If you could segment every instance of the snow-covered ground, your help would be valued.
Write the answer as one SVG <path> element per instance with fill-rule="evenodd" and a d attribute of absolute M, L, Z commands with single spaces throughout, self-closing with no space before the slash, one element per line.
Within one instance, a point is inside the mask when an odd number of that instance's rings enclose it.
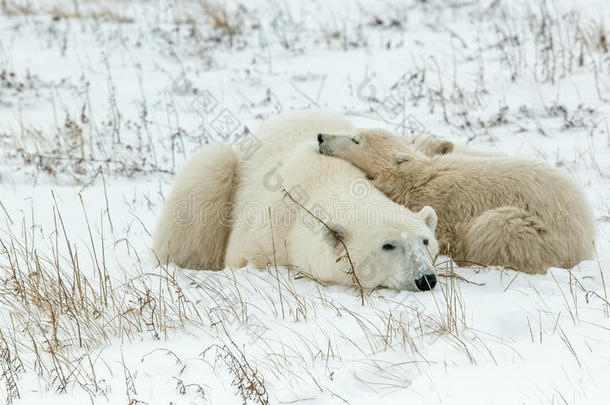
<path fill-rule="evenodd" d="M 604 0 L 500 0 L 322 1 L 286 0 L 229 2 L 173 0 L 0 0 L 0 400 L 9 403 L 190 403 L 369 403 L 380 400 L 390 403 L 608 403 L 610 396 L 610 127 L 607 116 L 610 109 L 610 5 Z M 597 261 L 584 262 L 571 271 L 552 269 L 545 275 L 530 276 L 507 270 L 439 267 L 442 283 L 430 293 L 382 290 L 369 293 L 363 306 L 353 288 L 320 285 L 285 269 L 202 272 L 154 267 L 149 248 L 154 225 L 177 168 L 199 145 L 213 141 L 235 142 L 252 134 L 263 120 L 286 109 L 319 107 L 347 114 L 359 125 L 384 127 L 401 134 L 430 133 L 480 149 L 541 159 L 566 171 L 585 189 L 597 217 Z"/>

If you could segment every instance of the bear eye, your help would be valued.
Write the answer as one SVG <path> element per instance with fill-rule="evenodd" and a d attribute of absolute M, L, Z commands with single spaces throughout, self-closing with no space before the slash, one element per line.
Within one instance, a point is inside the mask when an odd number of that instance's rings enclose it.
<path fill-rule="evenodd" d="M 396 247 L 392 244 L 391 244 L 387 243 L 389 244 L 384 244 L 382 247 L 383 250 L 392 250 Z"/>
<path fill-rule="evenodd" d="M 359 140 L 355 138 L 351 138 L 352 142 L 354 142 L 356 144 L 360 144 L 360 141 Z"/>
<path fill-rule="evenodd" d="M 423 244 L 427 246 L 429 244 L 429 240 L 428 239 L 424 239 L 423 242 Z"/>
<path fill-rule="evenodd" d="M 399 155 L 394 158 L 394 163 L 396 164 L 400 164 L 408 162 L 409 160 L 408 156 L 404 155 Z"/>

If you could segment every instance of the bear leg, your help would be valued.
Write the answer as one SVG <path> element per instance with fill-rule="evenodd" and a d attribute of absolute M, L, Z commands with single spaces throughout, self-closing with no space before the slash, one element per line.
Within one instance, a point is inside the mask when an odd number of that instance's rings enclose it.
<path fill-rule="evenodd" d="M 460 245 L 455 253 L 456 257 L 461 258 L 455 262 L 469 264 L 474 263 L 489 266 L 505 266 L 528 274 L 545 274 L 549 267 L 561 264 L 560 245 L 538 217 L 520 208 L 507 206 L 485 211 L 464 227 L 464 232 Z"/>

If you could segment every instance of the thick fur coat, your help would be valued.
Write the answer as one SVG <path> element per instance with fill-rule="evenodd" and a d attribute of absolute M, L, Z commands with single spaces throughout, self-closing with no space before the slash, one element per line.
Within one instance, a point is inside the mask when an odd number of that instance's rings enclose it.
<path fill-rule="evenodd" d="M 561 171 L 542 163 L 522 159 L 503 157 L 484 158 L 452 153 L 429 157 L 418 151 L 411 143 L 383 130 L 356 130 L 349 136 L 324 135 L 319 147 L 323 154 L 339 157 L 348 161 L 365 172 L 375 185 L 393 200 L 413 210 L 425 205 L 433 206 L 439 217 L 437 236 L 442 252 L 449 255 L 460 264 L 500 265 L 528 273 L 545 273 L 549 267 L 570 268 L 586 259 L 593 259 L 595 228 L 591 209 L 581 189 Z"/>
<path fill-rule="evenodd" d="M 258 268 L 277 265 L 296 269 L 320 281 L 350 285 L 359 282 L 365 289 L 381 286 L 399 289 L 424 290 L 432 288 L 436 282 L 432 262 L 439 249 L 434 233 L 438 218 L 433 209 L 424 206 L 416 213 L 394 202 L 370 185 L 363 172 L 347 162 L 318 154 L 315 136 L 318 132 L 347 132 L 355 130 L 350 122 L 338 115 L 317 111 L 296 111 L 283 114 L 263 123 L 255 136 L 260 146 L 253 155 L 224 146 L 204 147 L 187 162 L 177 177 L 175 185 L 168 198 L 156 231 L 154 250 L 160 261 L 197 269 L 220 268 L 223 257 L 225 266 L 238 269 L 250 264 Z M 231 212 L 229 221 L 219 221 L 227 212 Z M 365 193 L 354 191 L 363 186 Z M 358 280 L 353 277 L 352 264 Z"/>

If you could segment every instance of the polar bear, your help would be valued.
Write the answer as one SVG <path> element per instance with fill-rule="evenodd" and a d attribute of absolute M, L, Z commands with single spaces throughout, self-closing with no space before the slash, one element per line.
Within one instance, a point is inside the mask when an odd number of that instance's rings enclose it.
<path fill-rule="evenodd" d="M 314 136 L 319 131 L 350 131 L 354 129 L 350 122 L 339 115 L 313 110 L 286 112 L 263 123 L 255 136 L 261 147 L 253 154 L 246 154 L 239 148 L 229 149 L 204 147 L 180 172 L 162 213 L 155 235 L 154 252 L 162 263 L 171 262 L 193 268 L 206 268 L 210 264 L 218 265 L 218 258 L 224 257 L 224 265 L 237 270 L 251 263 L 254 267 L 283 266 L 293 268 L 319 281 L 349 285 L 359 284 L 366 289 L 385 287 L 415 291 L 432 289 L 437 282 L 432 261 L 440 249 L 434 234 L 438 218 L 432 208 L 424 206 L 416 213 L 393 202 L 369 184 L 364 173 L 343 160 L 319 155 Z M 176 221 L 174 217 L 191 219 L 188 214 L 204 208 L 205 213 L 194 216 L 205 221 Z M 230 222 L 220 221 L 217 214 L 232 213 Z M 185 209 L 179 204 L 190 199 L 194 209 Z M 228 226 L 229 234 L 224 251 L 220 252 L 226 232 Z M 226 209 L 219 206 L 230 203 Z"/>
<path fill-rule="evenodd" d="M 437 235 L 442 253 L 448 254 L 459 264 L 500 265 L 528 273 L 545 273 L 549 267 L 571 268 L 583 260 L 592 259 L 594 254 L 595 225 L 591 209 L 581 189 L 557 169 L 541 163 L 522 159 L 496 157 L 490 160 L 451 153 L 431 158 L 418 151 L 409 142 L 381 129 L 362 129 L 350 132 L 348 136 L 318 134 L 319 150 L 324 155 L 342 158 L 364 171 L 377 187 L 395 201 L 415 210 L 425 205 L 433 206 L 439 217 Z"/>

